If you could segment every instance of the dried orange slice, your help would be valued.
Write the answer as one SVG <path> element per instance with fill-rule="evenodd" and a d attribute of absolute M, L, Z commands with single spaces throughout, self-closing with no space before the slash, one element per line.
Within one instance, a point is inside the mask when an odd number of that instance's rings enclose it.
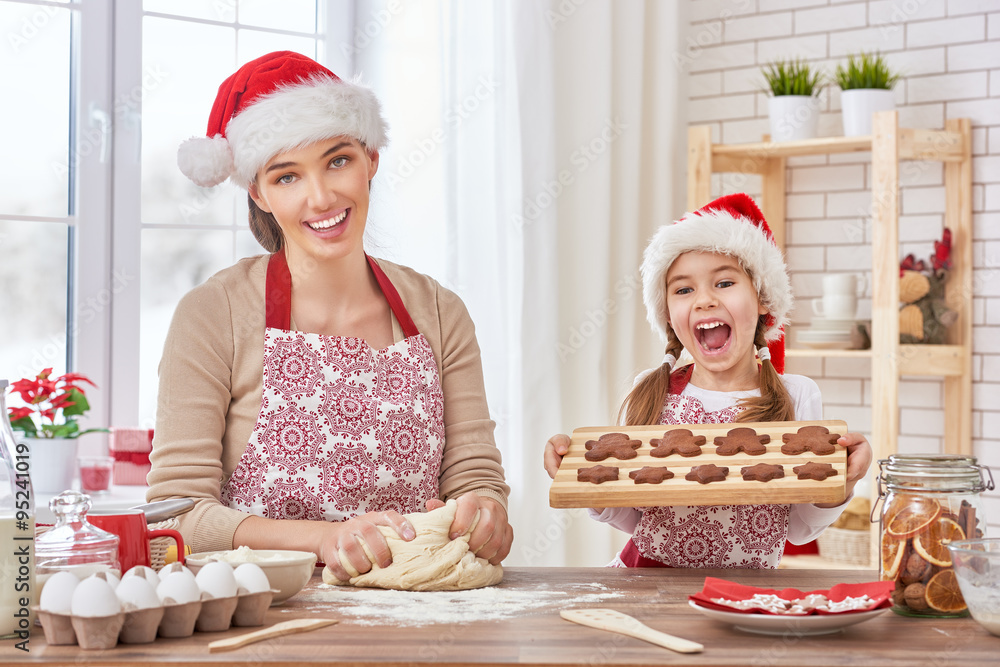
<path fill-rule="evenodd" d="M 950 553 L 946 545 L 953 541 L 965 539 L 964 531 L 955 520 L 941 516 L 929 528 L 913 538 L 913 546 L 923 559 L 932 564 L 942 567 L 950 567 L 952 563 Z"/>
<path fill-rule="evenodd" d="M 942 511 L 940 504 L 936 500 L 924 498 L 914 497 L 911 502 L 897 511 L 889 520 L 886 526 L 886 532 L 896 538 L 906 538 L 920 533 L 927 528 L 938 518 Z"/>
<path fill-rule="evenodd" d="M 897 576 L 905 551 L 906 539 L 896 539 L 886 534 L 882 536 L 881 545 L 881 554 L 882 576 L 883 580 L 893 580 Z"/>
<path fill-rule="evenodd" d="M 967 606 L 962 596 L 957 578 L 952 568 L 939 572 L 930 579 L 926 585 L 925 598 L 929 606 L 936 611 L 947 613 L 953 613 L 965 610 Z"/>

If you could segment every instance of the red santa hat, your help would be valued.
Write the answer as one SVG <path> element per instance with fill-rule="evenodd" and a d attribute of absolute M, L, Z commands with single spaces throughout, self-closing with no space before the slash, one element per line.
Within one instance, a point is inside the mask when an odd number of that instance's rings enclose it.
<path fill-rule="evenodd" d="M 200 186 L 211 187 L 229 178 L 242 187 L 247 187 L 264 164 L 278 153 L 329 138 L 344 135 L 357 139 L 370 151 L 379 151 L 387 145 L 387 125 L 382 117 L 380 103 L 372 90 L 358 83 L 341 80 L 331 71 L 308 57 L 288 50 L 268 54 L 247 63 L 221 84 L 212 109 L 205 137 L 194 137 L 182 143 L 178 151 L 178 165 L 185 175 Z"/>
<path fill-rule="evenodd" d="M 766 335 L 772 364 L 780 374 L 784 369 L 784 326 L 789 323 L 788 316 L 793 304 L 790 283 L 783 257 L 760 210 L 748 195 L 740 193 L 722 197 L 691 213 L 686 214 L 674 223 L 664 225 L 656 232 L 645 251 L 641 271 L 647 318 L 654 330 L 665 340 L 670 326 L 667 320 L 666 275 L 671 265 L 683 252 L 696 251 L 724 254 L 735 258 L 751 277 L 761 303 L 768 310 Z"/>

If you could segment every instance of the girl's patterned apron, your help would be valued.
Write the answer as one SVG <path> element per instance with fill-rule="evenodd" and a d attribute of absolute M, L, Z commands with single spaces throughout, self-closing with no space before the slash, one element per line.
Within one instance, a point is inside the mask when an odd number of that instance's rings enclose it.
<path fill-rule="evenodd" d="M 789 505 L 729 505 L 725 506 L 681 506 L 644 508 L 638 526 L 613 565 L 631 567 L 734 568 L 776 569 L 782 554 L 788 529 Z M 669 424 L 733 423 L 743 408 L 735 407 L 708 413 L 696 398 L 680 395 L 690 378 L 694 366 L 688 366 L 672 373 L 667 400 L 659 423 Z"/>
<path fill-rule="evenodd" d="M 233 508 L 273 519 L 345 520 L 372 511 L 396 510 L 401 513 L 423 511 L 426 499 L 439 497 L 438 479 L 444 443 L 443 396 L 436 362 L 429 342 L 417 330 L 393 285 L 370 256 L 367 261 L 406 338 L 376 352 L 361 338 L 329 336 L 290 331 L 291 280 L 284 252 L 278 251 L 269 260 L 265 287 L 266 315 L 261 409 L 246 449 L 222 492 L 222 502 Z"/>

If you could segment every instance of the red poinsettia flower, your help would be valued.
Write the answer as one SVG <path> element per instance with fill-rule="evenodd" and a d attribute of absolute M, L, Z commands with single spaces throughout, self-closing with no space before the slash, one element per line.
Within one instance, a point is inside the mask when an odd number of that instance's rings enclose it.
<path fill-rule="evenodd" d="M 77 373 L 69 373 L 52 378 L 52 368 L 47 368 L 33 378 L 23 378 L 11 384 L 11 391 L 19 395 L 27 407 L 11 407 L 8 412 L 12 427 L 29 437 L 72 438 L 94 431 L 106 431 L 106 429 L 96 429 L 80 430 L 77 418 L 89 410 L 90 406 L 80 383 L 97 386 L 85 376 Z"/>
<path fill-rule="evenodd" d="M 945 228 L 940 242 L 934 241 L 934 253 L 930 260 L 935 271 L 946 270 L 951 269 L 951 261 L 950 259 L 952 234 L 950 229 Z"/>

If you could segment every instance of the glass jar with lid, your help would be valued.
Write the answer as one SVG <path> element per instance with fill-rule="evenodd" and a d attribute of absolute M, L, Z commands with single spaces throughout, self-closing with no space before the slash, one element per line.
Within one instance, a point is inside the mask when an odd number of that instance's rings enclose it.
<path fill-rule="evenodd" d="M 880 518 L 880 575 L 882 580 L 894 580 L 893 611 L 904 616 L 967 616 L 968 611 L 956 578 L 947 544 L 956 540 L 984 536 L 987 525 L 981 493 L 994 488 L 991 470 L 978 464 L 975 457 L 960 455 L 896 455 L 879 461 L 879 497 L 882 502 Z"/>
<path fill-rule="evenodd" d="M 36 538 L 36 573 L 40 592 L 49 577 L 59 571 L 70 571 L 82 580 L 91 575 L 101 572 L 108 572 L 120 578 L 121 574 L 118 554 L 119 548 L 119 537 L 90 524 L 85 517 L 91 506 L 90 496 L 76 491 L 64 491 L 51 499 L 49 506 L 56 518 L 54 526 Z"/>

